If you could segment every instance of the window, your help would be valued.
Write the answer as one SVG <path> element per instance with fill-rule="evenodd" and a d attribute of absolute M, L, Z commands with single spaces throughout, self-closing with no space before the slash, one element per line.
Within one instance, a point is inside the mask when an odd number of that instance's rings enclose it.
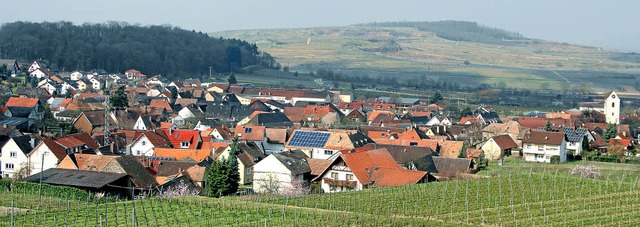
<path fill-rule="evenodd" d="M 146 141 L 142 141 L 142 145 L 145 146 L 146 145 Z"/>
<path fill-rule="evenodd" d="M 9 170 L 13 170 L 14 168 L 14 164 L 10 163 L 6 163 L 5 165 L 5 169 Z"/>
<path fill-rule="evenodd" d="M 245 128 L 245 133 L 252 133 L 252 128 Z"/>
<path fill-rule="evenodd" d="M 12 158 L 16 158 L 17 156 L 17 152 L 13 151 L 11 152 L 10 153 L 10 157 Z"/>
<path fill-rule="evenodd" d="M 249 175 L 250 175 L 252 171 L 249 167 L 249 169 L 247 169 L 246 174 Z"/>
<path fill-rule="evenodd" d="M 416 146 L 419 144 L 416 142 L 410 142 L 410 146 Z"/>
<path fill-rule="evenodd" d="M 544 155 L 538 154 L 536 154 L 535 157 L 537 159 L 543 159 L 544 157 Z"/>
<path fill-rule="evenodd" d="M 338 179 L 338 173 L 334 172 L 331 173 L 331 178 L 334 179 Z"/>
<path fill-rule="evenodd" d="M 324 150 L 324 154 L 327 155 L 333 155 L 333 151 L 329 150 Z"/>
<path fill-rule="evenodd" d="M 190 145 L 190 143 L 188 142 L 181 142 L 180 147 L 183 148 L 188 148 Z"/>
<path fill-rule="evenodd" d="M 611 107 L 615 107 L 615 102 L 612 102 L 611 105 Z"/>
<path fill-rule="evenodd" d="M 141 154 L 140 150 L 137 150 L 136 153 L 136 155 L 140 155 Z"/>
<path fill-rule="evenodd" d="M 347 173 L 346 178 L 348 181 L 352 181 L 354 177 L 354 175 L 352 174 L 348 174 Z"/>
<path fill-rule="evenodd" d="M 528 144 L 526 145 L 527 149 L 531 149 L 531 144 Z"/>
<path fill-rule="evenodd" d="M 544 145 L 540 145 L 539 147 L 538 145 L 538 151 L 544 151 Z"/>

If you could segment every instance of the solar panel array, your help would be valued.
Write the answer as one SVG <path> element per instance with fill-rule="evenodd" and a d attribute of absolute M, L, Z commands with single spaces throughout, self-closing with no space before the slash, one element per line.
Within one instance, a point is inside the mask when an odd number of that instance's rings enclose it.
<path fill-rule="evenodd" d="M 580 139 L 588 134 L 588 130 L 583 128 L 574 129 L 567 127 L 563 128 L 563 130 L 565 133 L 569 141 L 574 142 L 576 142 L 580 140 Z"/>
<path fill-rule="evenodd" d="M 322 148 L 326 143 L 331 133 L 326 132 L 304 131 L 296 131 L 290 140 L 288 145 L 291 146 L 307 147 L 311 147 Z"/>

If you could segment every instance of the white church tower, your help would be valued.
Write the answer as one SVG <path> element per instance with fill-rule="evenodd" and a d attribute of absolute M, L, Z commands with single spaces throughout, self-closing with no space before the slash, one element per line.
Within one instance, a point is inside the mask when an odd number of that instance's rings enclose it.
<path fill-rule="evenodd" d="M 620 99 L 614 91 L 613 90 L 611 91 L 605 95 L 604 108 L 604 113 L 606 117 L 606 122 L 609 124 L 619 124 L 620 122 Z"/>

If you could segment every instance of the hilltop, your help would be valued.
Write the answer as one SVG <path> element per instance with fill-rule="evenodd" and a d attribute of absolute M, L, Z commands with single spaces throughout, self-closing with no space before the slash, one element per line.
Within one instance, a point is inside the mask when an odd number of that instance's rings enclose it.
<path fill-rule="evenodd" d="M 616 89 L 624 91 L 635 91 L 634 87 L 640 87 L 640 65 L 636 55 L 616 52 L 599 48 L 527 38 L 517 33 L 484 26 L 472 22 L 452 21 L 440 22 L 396 22 L 363 24 L 337 27 L 294 28 L 227 31 L 210 33 L 214 37 L 234 38 L 256 43 L 260 50 L 268 52 L 279 62 L 293 71 L 307 72 L 327 69 L 353 75 L 384 76 L 395 76 L 410 80 L 422 77 L 444 81 L 452 81 L 469 86 L 477 86 L 482 84 L 520 88 L 547 88 L 560 90 L 575 87 L 581 83 L 597 89 Z"/>

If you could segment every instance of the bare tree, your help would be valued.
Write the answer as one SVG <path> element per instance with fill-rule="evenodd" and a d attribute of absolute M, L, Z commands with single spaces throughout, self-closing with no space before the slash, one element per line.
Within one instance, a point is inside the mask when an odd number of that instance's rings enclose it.
<path fill-rule="evenodd" d="M 260 191 L 265 193 L 272 194 L 278 194 L 281 186 L 279 179 L 276 175 L 272 174 L 267 174 L 266 177 L 260 180 Z M 254 182 L 257 183 L 259 182 Z"/>

